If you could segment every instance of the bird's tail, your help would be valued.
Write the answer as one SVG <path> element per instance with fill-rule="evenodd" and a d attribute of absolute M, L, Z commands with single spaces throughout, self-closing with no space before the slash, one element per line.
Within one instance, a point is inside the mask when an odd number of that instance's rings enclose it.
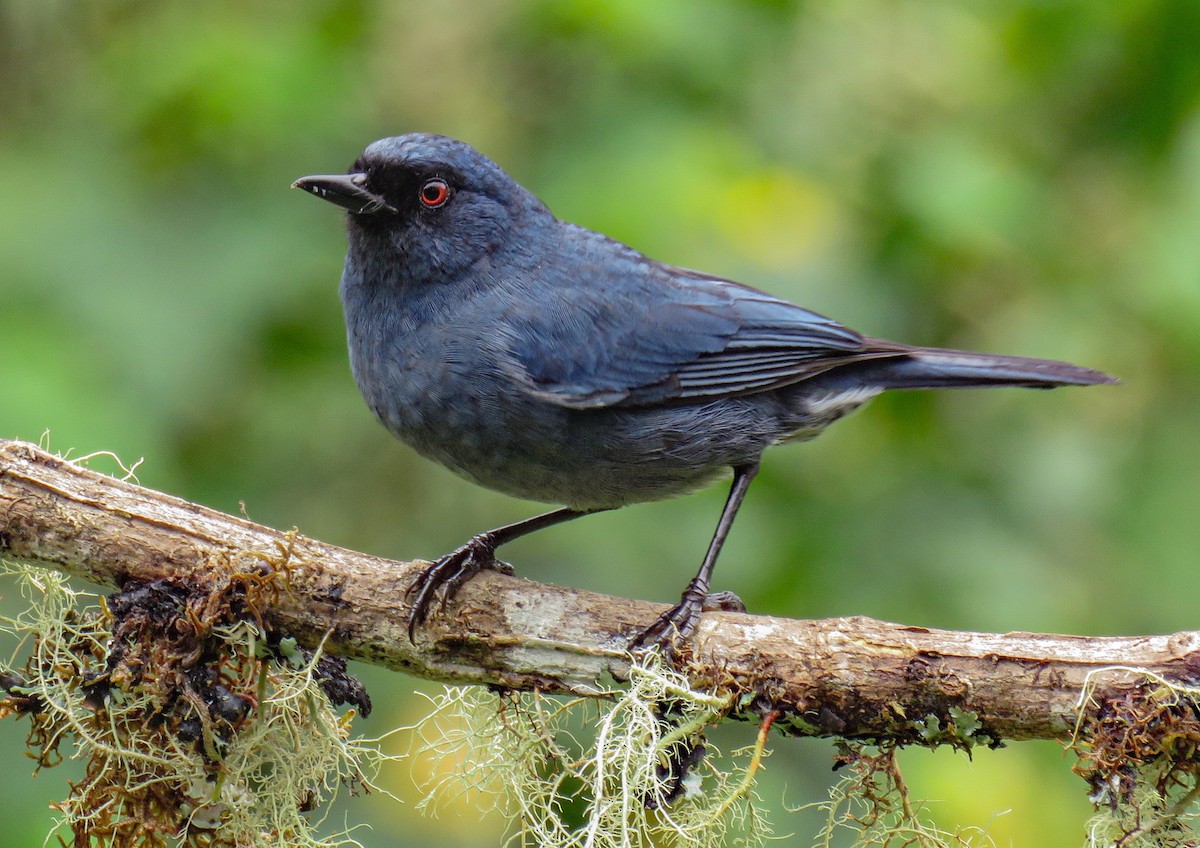
<path fill-rule="evenodd" d="M 1101 372 L 1059 361 L 1012 356 L 984 354 L 948 349 L 911 347 L 896 355 L 863 361 L 838 370 L 840 376 L 850 378 L 859 385 L 871 385 L 886 389 L 918 389 L 1009 386 L 1036 388 L 1050 388 L 1069 385 L 1083 386 L 1119 382 L 1116 378 Z"/>

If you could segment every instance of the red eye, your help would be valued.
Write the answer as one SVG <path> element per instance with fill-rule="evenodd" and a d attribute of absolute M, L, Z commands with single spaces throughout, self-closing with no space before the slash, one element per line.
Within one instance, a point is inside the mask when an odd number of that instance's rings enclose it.
<path fill-rule="evenodd" d="M 428 208 L 437 208 L 445 204 L 449 198 L 450 192 L 448 184 L 443 180 L 435 178 L 425 182 L 420 189 L 419 196 L 422 204 Z"/>

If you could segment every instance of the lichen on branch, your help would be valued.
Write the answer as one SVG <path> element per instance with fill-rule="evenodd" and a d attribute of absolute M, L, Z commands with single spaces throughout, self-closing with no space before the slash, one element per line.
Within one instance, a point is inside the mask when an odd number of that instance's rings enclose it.
<path fill-rule="evenodd" d="M 70 588 L 64 576 L 33 567 L 0 563 L 5 585 L 18 585 L 26 605 L 18 615 L 0 620 L 0 633 L 14 643 L 13 659 L 0 665 L 0 715 L 28 720 L 28 746 L 39 769 L 56 766 L 67 756 L 84 761 L 85 775 L 57 805 L 57 830 L 75 845 L 146 846 L 202 845 L 209 848 L 357 845 L 347 832 L 318 837 L 323 812 L 337 793 L 369 791 L 384 757 L 376 743 L 352 738 L 349 730 L 355 711 L 370 707 L 364 693 L 345 683 L 344 663 L 284 641 L 275 641 L 256 623 L 257 605 L 274 591 L 268 574 L 215 573 L 181 586 L 164 582 L 131 588 L 107 599 Z M 357 708 L 339 713 L 328 692 L 354 691 Z"/>

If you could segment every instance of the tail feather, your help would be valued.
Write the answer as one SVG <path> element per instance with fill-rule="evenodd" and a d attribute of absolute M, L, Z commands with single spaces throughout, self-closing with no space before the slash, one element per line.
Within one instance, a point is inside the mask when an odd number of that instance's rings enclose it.
<path fill-rule="evenodd" d="M 1034 388 L 1051 388 L 1070 385 L 1083 386 L 1119 382 L 1116 378 L 1101 372 L 1059 361 L 1012 356 L 984 354 L 949 349 L 929 348 L 909 348 L 896 357 L 865 361 L 837 370 L 839 377 L 852 377 L 856 385 L 871 385 L 887 389 L 919 389 L 1006 386 Z"/>

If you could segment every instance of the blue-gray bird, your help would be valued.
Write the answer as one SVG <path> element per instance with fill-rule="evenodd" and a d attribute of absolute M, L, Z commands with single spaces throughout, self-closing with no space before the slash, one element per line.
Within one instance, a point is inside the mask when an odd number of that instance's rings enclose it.
<path fill-rule="evenodd" d="M 557 219 L 546 206 L 486 157 L 464 142 L 434 134 L 411 134 L 373 142 L 345 175 L 306 176 L 293 184 L 347 210 L 348 250 L 340 285 L 353 376 L 366 402 L 384 426 L 418 452 L 480 485 L 518 497 L 564 506 L 546 514 L 480 534 L 431 565 L 416 585 L 409 622 L 410 639 L 438 597 L 443 604 L 480 568 L 511 569 L 494 558 L 495 548 L 533 531 L 595 512 L 692 492 L 733 471 L 733 485 L 700 568 L 677 604 L 634 638 L 631 647 L 669 646 L 691 634 L 706 603 L 715 561 L 767 447 L 810 438 L 884 390 L 989 386 L 1051 387 L 1115 382 L 1104 374 L 1063 362 L 920 347 L 868 338 L 830 319 L 731 280 L 658 262 L 606 236 Z"/>

